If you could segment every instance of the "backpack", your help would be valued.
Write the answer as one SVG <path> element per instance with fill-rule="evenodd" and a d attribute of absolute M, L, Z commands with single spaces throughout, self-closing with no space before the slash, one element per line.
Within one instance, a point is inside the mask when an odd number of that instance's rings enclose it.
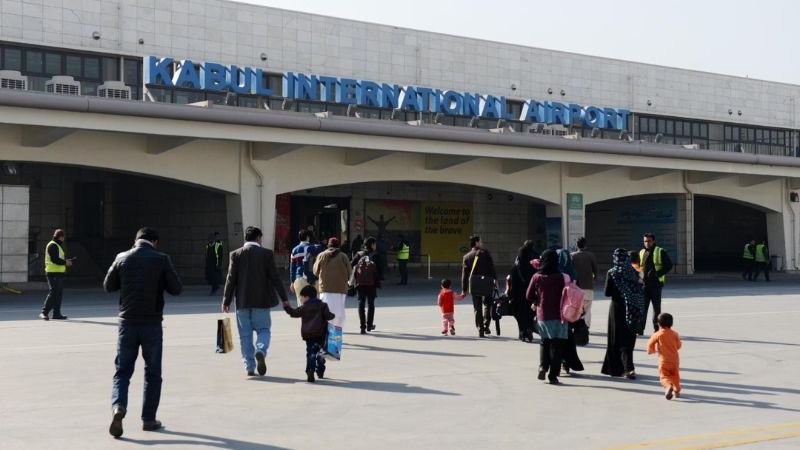
<path fill-rule="evenodd" d="M 305 259 L 304 264 L 308 264 L 307 265 L 309 276 L 308 282 L 312 282 L 316 280 L 316 275 L 315 277 L 313 273 L 314 267 L 317 257 L 323 249 L 320 245 L 312 244 L 306 249 L 306 255 Z"/>
<path fill-rule="evenodd" d="M 564 278 L 564 287 L 562 291 L 561 308 L 561 323 L 568 322 L 570 323 L 575 322 L 581 317 L 583 310 L 584 293 L 566 274 L 562 274 Z"/>
<path fill-rule="evenodd" d="M 377 266 L 369 257 L 365 256 L 358 261 L 355 273 L 355 280 L 356 286 L 362 287 L 370 287 L 376 285 L 377 277 Z"/>

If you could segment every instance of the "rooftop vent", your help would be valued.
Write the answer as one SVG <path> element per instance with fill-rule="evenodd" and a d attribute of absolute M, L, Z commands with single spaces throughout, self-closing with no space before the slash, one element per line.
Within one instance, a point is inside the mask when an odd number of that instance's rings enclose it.
<path fill-rule="evenodd" d="M 0 88 L 10 89 L 27 90 L 28 85 L 28 81 L 27 77 L 22 75 L 19 71 L 4 70 L 0 70 Z"/>
<path fill-rule="evenodd" d="M 46 82 L 46 92 L 51 93 L 65 95 L 80 95 L 80 82 L 75 81 L 73 77 L 69 76 L 54 76 L 52 79 Z"/>
<path fill-rule="evenodd" d="M 127 86 L 122 82 L 118 81 L 108 81 L 98 87 L 98 96 L 104 98 L 123 99 L 127 100 L 131 98 L 131 88 Z"/>

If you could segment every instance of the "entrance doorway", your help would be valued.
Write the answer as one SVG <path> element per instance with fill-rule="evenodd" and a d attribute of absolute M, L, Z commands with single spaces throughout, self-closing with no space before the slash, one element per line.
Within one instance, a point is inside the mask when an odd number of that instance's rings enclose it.
<path fill-rule="evenodd" d="M 767 236 L 766 212 L 737 202 L 704 196 L 695 196 L 694 202 L 695 214 L 695 271 L 739 271 L 742 267 L 742 253 L 745 242 L 754 238 L 758 243 Z"/>
<path fill-rule="evenodd" d="M 312 232 L 316 240 L 323 241 L 331 237 L 336 237 L 341 240 L 348 239 L 348 228 L 350 201 L 350 197 L 333 197 L 293 196 L 291 200 L 291 239 L 293 243 L 300 229 L 306 229 Z"/>

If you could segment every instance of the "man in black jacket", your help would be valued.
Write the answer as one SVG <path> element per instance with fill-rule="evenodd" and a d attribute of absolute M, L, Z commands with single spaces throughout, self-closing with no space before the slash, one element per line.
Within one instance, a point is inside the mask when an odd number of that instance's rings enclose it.
<path fill-rule="evenodd" d="M 655 235 L 651 233 L 645 233 L 643 236 L 643 244 L 644 248 L 640 251 L 640 263 L 644 276 L 645 309 L 644 314 L 646 320 L 647 311 L 651 302 L 653 306 L 653 317 L 652 321 L 655 333 L 659 328 L 657 319 L 661 312 L 661 303 L 662 291 L 665 281 L 667 273 L 673 268 L 673 264 L 667 252 L 662 248 L 656 245 L 655 240 Z"/>
<path fill-rule="evenodd" d="M 242 356 L 247 376 L 254 376 L 257 368 L 259 375 L 264 375 L 267 371 L 265 360 L 271 337 L 271 320 L 270 309 L 278 305 L 277 294 L 284 303 L 288 302 L 287 292 L 276 269 L 273 252 L 261 246 L 262 236 L 261 229 L 254 227 L 248 227 L 245 231 L 245 242 L 244 246 L 230 253 L 229 268 L 225 285 L 222 307 L 223 312 L 228 313 L 234 297 L 236 301 L 236 317 Z M 256 343 L 254 348 L 252 332 L 256 332 Z"/>
<path fill-rule="evenodd" d="M 134 370 L 140 346 L 145 364 L 144 399 L 142 411 L 143 431 L 153 431 L 162 428 L 162 423 L 155 418 L 160 399 L 162 381 L 161 370 L 163 339 L 162 327 L 165 290 L 172 295 L 179 295 L 183 287 L 168 255 L 156 251 L 159 239 L 156 231 L 150 228 L 142 228 L 137 232 L 134 246 L 131 250 L 118 254 L 105 277 L 104 286 L 106 292 L 120 291 L 118 340 L 112 391 L 112 421 L 109 431 L 112 436 L 119 437 L 123 434 L 122 421 L 126 413 L 129 383 Z"/>
<path fill-rule="evenodd" d="M 488 250 L 484 249 L 480 236 L 475 235 L 470 237 L 471 250 L 463 257 L 462 276 L 462 286 L 461 299 L 469 292 L 472 296 L 476 327 L 478 328 L 479 333 L 479 337 L 485 337 L 486 334 L 490 334 L 491 312 L 491 308 L 493 300 L 492 296 L 486 296 L 476 295 L 472 291 L 470 284 L 470 278 L 473 276 L 482 276 L 491 278 L 496 289 L 496 272 L 492 257 Z"/>

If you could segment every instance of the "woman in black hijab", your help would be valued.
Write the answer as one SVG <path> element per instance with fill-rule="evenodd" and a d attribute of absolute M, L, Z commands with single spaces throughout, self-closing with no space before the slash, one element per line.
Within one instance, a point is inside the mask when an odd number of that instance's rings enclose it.
<path fill-rule="evenodd" d="M 526 290 L 535 272 L 531 262 L 539 257 L 538 253 L 533 249 L 533 241 L 527 239 L 519 249 L 515 261 L 506 278 L 506 294 L 511 300 L 512 311 L 517 322 L 519 331 L 519 340 L 525 342 L 533 342 L 534 322 L 535 315 L 531 307 L 531 303 L 526 297 Z"/>

